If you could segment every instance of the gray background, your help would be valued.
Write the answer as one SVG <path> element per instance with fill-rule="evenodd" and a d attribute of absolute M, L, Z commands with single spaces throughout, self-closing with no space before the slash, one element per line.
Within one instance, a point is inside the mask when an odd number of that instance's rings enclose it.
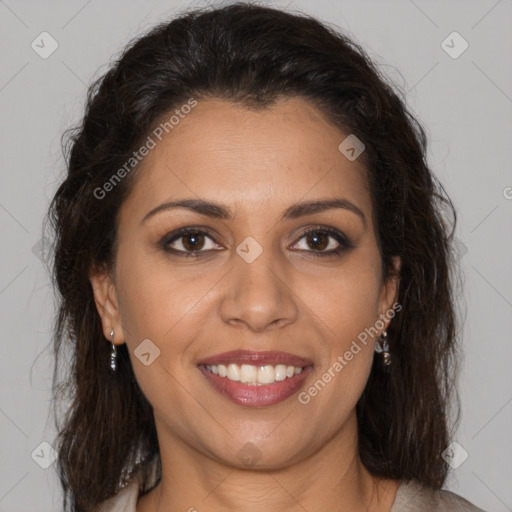
<path fill-rule="evenodd" d="M 512 203 L 512 1 L 374 1 L 296 0 L 269 4 L 304 11 L 341 27 L 366 48 L 382 69 L 405 91 L 408 104 L 426 127 L 430 139 L 429 162 L 446 187 L 459 212 L 457 235 L 465 288 L 462 304 L 464 352 L 460 389 L 463 408 L 461 426 L 454 439 L 468 454 L 468 458 L 452 471 L 446 487 L 489 511 L 512 511 L 512 389 L 510 321 L 512 317 L 511 227 Z M 81 118 L 86 87 L 131 38 L 187 6 L 204 6 L 205 2 L 157 1 L 91 1 L 27 2 L 10 0 L 0 1 L 1 64 L 0 69 L 1 146 L 0 229 L 1 242 L 0 307 L 2 334 L 0 365 L 1 386 L 0 407 L 0 511 L 60 511 L 60 490 L 53 465 L 44 470 L 36 461 L 49 461 L 49 448 L 41 442 L 51 443 L 55 435 L 49 409 L 51 374 L 50 326 L 53 308 L 50 281 L 37 254 L 43 214 L 63 172 L 60 138 L 62 131 Z M 450 57 L 440 44 L 452 31 L 458 31 L 470 46 L 457 58 Z M 44 60 L 30 45 L 45 30 L 58 42 L 58 49 Z M 454 50 L 462 47 L 455 39 Z"/>

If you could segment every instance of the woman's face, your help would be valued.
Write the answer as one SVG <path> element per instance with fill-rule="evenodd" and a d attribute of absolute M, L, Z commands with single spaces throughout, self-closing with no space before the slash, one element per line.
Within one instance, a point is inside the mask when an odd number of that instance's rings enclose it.
<path fill-rule="evenodd" d="M 161 451 L 179 448 L 239 467 L 256 462 L 260 468 L 282 467 L 312 455 L 329 441 L 353 443 L 356 403 L 365 387 L 372 365 L 375 341 L 365 330 L 376 326 L 380 334 L 389 323 L 389 313 L 397 296 L 398 281 L 382 282 L 380 257 L 372 220 L 372 203 L 361 161 L 348 159 L 337 146 L 347 137 L 304 101 L 295 97 L 259 113 L 223 101 L 201 101 L 160 141 L 145 158 L 134 187 L 119 211 L 118 242 L 114 279 L 98 274 L 91 277 L 106 338 L 113 327 L 118 345 L 126 341 L 138 383 L 154 410 Z M 299 205 L 319 201 L 337 201 L 346 207 L 304 208 Z M 202 211 L 184 207 L 171 207 L 168 202 L 195 201 Z M 191 227 L 189 234 L 179 231 Z"/>

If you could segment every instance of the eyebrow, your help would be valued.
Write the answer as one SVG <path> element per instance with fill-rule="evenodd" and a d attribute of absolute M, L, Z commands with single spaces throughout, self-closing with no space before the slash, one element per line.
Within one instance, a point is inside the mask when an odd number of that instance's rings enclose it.
<path fill-rule="evenodd" d="M 198 213 L 215 219 L 228 220 L 232 220 L 234 216 L 232 210 L 227 206 L 222 204 L 199 199 L 181 199 L 181 200 L 166 202 L 156 207 L 147 213 L 142 220 L 141 224 L 160 212 L 176 208 L 186 208 Z M 308 215 L 317 213 L 336 208 L 348 210 L 358 215 L 366 227 L 366 218 L 362 210 L 348 200 L 341 198 L 328 199 L 297 203 L 287 208 L 282 215 L 280 221 L 299 218 Z"/>

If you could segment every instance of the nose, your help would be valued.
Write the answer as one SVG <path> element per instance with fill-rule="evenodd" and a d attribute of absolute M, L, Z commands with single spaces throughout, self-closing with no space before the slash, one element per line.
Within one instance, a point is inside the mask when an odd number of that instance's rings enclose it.
<path fill-rule="evenodd" d="M 265 250 L 256 260 L 249 263 L 240 258 L 224 280 L 225 291 L 220 310 L 222 320 L 229 325 L 237 327 L 244 327 L 259 333 L 276 328 L 281 328 L 296 321 L 298 313 L 297 301 L 293 293 L 290 280 L 270 251 Z"/>

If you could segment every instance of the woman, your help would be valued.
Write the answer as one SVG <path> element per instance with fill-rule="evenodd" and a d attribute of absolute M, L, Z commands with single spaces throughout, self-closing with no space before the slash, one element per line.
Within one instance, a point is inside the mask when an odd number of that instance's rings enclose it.
<path fill-rule="evenodd" d="M 402 511 L 409 510 L 480 510 L 456 494 L 443 490 L 453 446 L 450 410 L 457 358 L 451 243 L 456 218 L 451 202 L 427 166 L 425 132 L 359 46 L 312 18 L 255 5 L 235 4 L 218 9 L 194 11 L 158 26 L 132 44 L 90 90 L 83 122 L 70 139 L 67 176 L 55 195 L 49 212 L 56 238 L 54 274 L 61 301 L 54 335 L 57 364 L 69 342 L 73 359 L 67 379 L 61 381 L 56 364 L 54 402 L 69 396 L 72 405 L 59 428 L 58 465 L 66 510 L 159 512 L 179 510 L 298 510 Z M 451 233 L 442 213 L 444 207 L 454 214 Z"/>

